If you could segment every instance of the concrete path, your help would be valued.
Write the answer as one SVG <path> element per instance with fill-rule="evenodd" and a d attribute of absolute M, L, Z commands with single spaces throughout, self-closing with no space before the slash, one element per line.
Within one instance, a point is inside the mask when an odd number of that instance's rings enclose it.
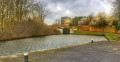
<path fill-rule="evenodd" d="M 29 62 L 120 62 L 120 41 L 116 41 L 112 42 L 101 42 L 93 43 L 85 45 L 74 47 L 65 48 L 61 49 L 54 50 L 42 52 L 31 53 L 29 57 Z M 13 56 L 14 57 L 4 59 L 0 59 L 0 62 L 24 62 L 24 58 L 22 54 L 21 56 L 17 57 Z"/>

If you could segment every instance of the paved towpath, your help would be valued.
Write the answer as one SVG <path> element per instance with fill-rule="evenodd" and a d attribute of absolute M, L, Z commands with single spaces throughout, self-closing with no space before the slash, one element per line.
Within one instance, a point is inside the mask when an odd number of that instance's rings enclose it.
<path fill-rule="evenodd" d="M 31 53 L 29 57 L 29 62 L 120 62 L 120 41 L 108 42 L 106 41 L 105 43 L 104 41 L 102 42 L 92 43 L 85 45 L 73 47 L 58 49 L 49 51 L 41 52 Z M 22 55 L 21 56 L 15 57 L 14 56 L 10 58 L 2 59 L 0 59 L 0 62 L 24 62 L 23 58 L 25 58 Z"/>

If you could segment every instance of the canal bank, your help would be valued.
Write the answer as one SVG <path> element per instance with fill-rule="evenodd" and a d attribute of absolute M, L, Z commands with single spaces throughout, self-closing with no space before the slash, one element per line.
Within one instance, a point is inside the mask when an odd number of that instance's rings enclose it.
<path fill-rule="evenodd" d="M 40 51 L 29 53 L 29 62 L 118 62 L 120 61 L 119 56 L 120 58 L 120 42 L 118 41 L 113 42 L 109 42 L 103 41 L 104 42 L 100 42 L 90 43 L 88 44 L 75 46 L 63 48 L 48 50 L 44 51 Z M 24 62 L 24 58 L 23 54 L 21 55 L 15 56 L 3 58 L 0 59 L 1 62 Z"/>

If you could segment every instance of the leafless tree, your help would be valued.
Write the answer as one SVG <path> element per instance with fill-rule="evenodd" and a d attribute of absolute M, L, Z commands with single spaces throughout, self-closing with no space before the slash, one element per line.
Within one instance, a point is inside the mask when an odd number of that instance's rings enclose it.
<path fill-rule="evenodd" d="M 0 18 L 0 22 L 2 30 L 4 30 L 5 22 L 9 22 L 8 21 L 13 25 L 14 25 L 14 22 L 19 22 L 17 23 L 27 21 L 29 17 L 27 16 L 34 17 L 39 17 L 41 20 L 42 21 L 44 22 L 44 19 L 50 14 L 50 10 L 49 10 L 44 2 L 35 3 L 35 1 L 33 0 L 0 0 L 0 14 L 1 14 Z M 34 16 L 31 16 L 31 14 L 34 14 Z"/>
<path fill-rule="evenodd" d="M 118 17 L 120 21 L 120 0 L 114 0 L 113 3 L 113 12 L 114 16 Z"/>
<path fill-rule="evenodd" d="M 35 9 L 35 11 L 39 14 L 36 14 L 40 17 L 41 21 L 45 22 L 44 21 L 44 19 L 51 13 L 50 10 L 49 10 L 44 2 L 39 2 L 35 4 L 34 3 L 33 9 Z"/>

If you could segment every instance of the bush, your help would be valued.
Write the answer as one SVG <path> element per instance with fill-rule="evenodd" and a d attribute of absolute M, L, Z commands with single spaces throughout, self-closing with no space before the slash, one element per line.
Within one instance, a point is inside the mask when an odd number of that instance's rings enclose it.
<path fill-rule="evenodd" d="M 100 27 L 104 27 L 108 25 L 108 24 L 105 20 L 101 20 L 101 21 L 96 22 L 95 26 Z"/>
<path fill-rule="evenodd" d="M 116 28 L 118 31 L 120 29 L 120 25 L 118 21 L 113 21 L 113 24 Z"/>
<path fill-rule="evenodd" d="M 79 23 L 79 25 L 89 25 L 91 21 L 87 18 L 85 18 L 81 19 L 81 21 Z"/>
<path fill-rule="evenodd" d="M 0 33 L 2 33 L 0 36 L 0 40 L 12 39 L 15 38 L 20 38 L 33 36 L 48 35 L 55 34 L 59 34 L 59 30 L 58 32 L 55 28 L 54 30 L 54 27 L 49 27 L 51 26 L 46 25 L 38 19 L 36 18 L 35 18 L 32 20 L 21 22 L 17 23 L 19 22 L 15 22 L 15 24 L 14 25 L 6 24 L 7 25 L 4 31 L 0 31 Z"/>

